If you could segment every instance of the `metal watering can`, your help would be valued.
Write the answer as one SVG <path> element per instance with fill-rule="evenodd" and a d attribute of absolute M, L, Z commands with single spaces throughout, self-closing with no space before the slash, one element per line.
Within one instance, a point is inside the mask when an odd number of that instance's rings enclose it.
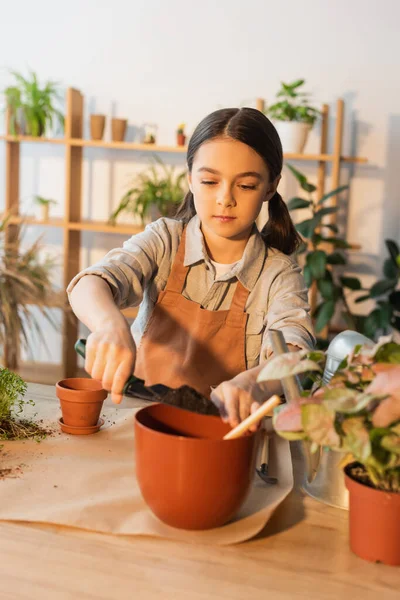
<path fill-rule="evenodd" d="M 306 464 L 306 473 L 303 488 L 305 492 L 317 500 L 337 508 L 348 509 L 348 492 L 345 486 L 344 475 L 339 463 L 344 456 L 339 452 L 325 451 L 321 448 L 313 454 L 309 451 L 311 446 L 308 442 L 303 442 L 302 446 Z M 337 335 L 331 342 L 328 348 L 326 364 L 323 376 L 323 383 L 327 384 L 344 358 L 359 344 L 373 344 L 372 340 L 354 331 L 347 330 Z M 300 395 L 301 385 L 298 377 L 288 377 L 281 381 L 287 403 Z M 274 354 L 280 354 L 288 351 L 282 332 L 277 330 L 270 330 L 270 337 Z"/>

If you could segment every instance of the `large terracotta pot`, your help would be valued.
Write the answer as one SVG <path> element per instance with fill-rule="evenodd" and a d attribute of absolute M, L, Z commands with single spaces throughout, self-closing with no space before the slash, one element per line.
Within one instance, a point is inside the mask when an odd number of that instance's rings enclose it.
<path fill-rule="evenodd" d="M 400 493 L 387 492 L 375 489 L 355 480 L 351 473 L 352 468 L 359 465 L 355 463 L 351 463 L 345 467 L 345 480 L 349 493 L 349 502 L 350 546 L 352 551 L 360 557 L 368 561 L 384 563 L 388 565 L 400 565 Z"/>
<path fill-rule="evenodd" d="M 80 428 L 94 427 L 98 423 L 103 403 L 108 394 L 102 387 L 100 382 L 89 378 L 70 378 L 59 381 L 56 385 L 56 394 L 59 399 L 61 407 L 63 423 L 69 426 Z"/>
<path fill-rule="evenodd" d="M 155 515 L 166 524 L 178 528 L 192 530 L 203 530 L 222 526 L 233 518 L 248 495 L 253 477 L 259 432 L 228 441 L 221 439 L 231 428 L 218 417 L 200 415 L 168 405 L 157 404 L 139 410 L 135 417 L 135 446 L 137 479 L 144 499 Z"/>

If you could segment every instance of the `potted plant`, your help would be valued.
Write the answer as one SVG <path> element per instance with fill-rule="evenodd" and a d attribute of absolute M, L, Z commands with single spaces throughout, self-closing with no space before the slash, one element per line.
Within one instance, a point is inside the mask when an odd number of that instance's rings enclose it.
<path fill-rule="evenodd" d="M 152 165 L 145 172 L 138 174 L 134 183 L 134 187 L 130 188 L 124 195 L 115 211 L 111 214 L 110 223 L 115 224 L 119 216 L 124 213 L 129 213 L 135 216 L 139 216 L 143 224 L 147 218 L 154 219 L 160 216 L 173 216 L 175 213 L 185 194 L 184 182 L 186 177 L 185 172 L 175 175 L 175 171 L 174 167 L 167 167 L 158 157 L 154 157 L 154 159 L 161 169 L 161 172 L 156 169 L 156 165 Z"/>
<path fill-rule="evenodd" d="M 143 144 L 155 144 L 156 140 L 157 126 L 154 124 L 146 123 L 148 124 L 144 124 L 144 133 Z"/>
<path fill-rule="evenodd" d="M 56 205 L 57 203 L 55 200 L 51 199 L 47 199 L 41 196 L 37 195 L 36 195 L 34 199 L 36 204 L 40 207 L 41 215 L 41 220 L 46 221 L 49 219 L 49 211 L 50 205 Z"/>
<path fill-rule="evenodd" d="M 0 440 L 7 440 L 32 438 L 41 439 L 49 432 L 46 428 L 23 416 L 24 410 L 27 405 L 34 405 L 33 401 L 24 399 L 27 389 L 27 385 L 19 375 L 5 368 L 0 368 Z"/>
<path fill-rule="evenodd" d="M 5 217 L 0 223 L 0 360 L 7 367 L 15 371 L 18 361 L 18 348 L 22 339 L 24 346 L 28 348 L 33 333 L 46 344 L 45 338 L 32 306 L 36 305 L 40 312 L 47 320 L 51 324 L 58 329 L 49 307 L 60 308 L 66 308 L 65 296 L 55 292 L 52 287 L 51 276 L 55 264 L 53 259 L 40 257 L 42 249 L 40 239 L 24 249 L 20 248 L 19 237 L 10 242 L 6 239 L 5 230 L 8 225 L 9 217 Z"/>
<path fill-rule="evenodd" d="M 305 242 L 299 249 L 298 254 L 304 254 L 304 261 L 303 271 L 306 284 L 309 288 L 316 287 L 321 299 L 312 314 L 315 322 L 315 328 L 317 333 L 321 332 L 331 321 L 335 313 L 337 306 L 341 306 L 341 315 L 351 329 L 359 330 L 358 316 L 352 313 L 347 298 L 347 293 L 362 290 L 362 285 L 358 278 L 337 274 L 337 268 L 347 265 L 347 260 L 343 251 L 351 247 L 349 243 L 338 235 L 338 227 L 334 224 L 325 224 L 323 221 L 326 216 L 338 212 L 338 207 L 325 207 L 324 204 L 332 197 L 348 189 L 347 185 L 341 186 L 325 194 L 320 198 L 315 197 L 316 186 L 309 182 L 305 176 L 291 165 L 286 164 L 305 193 L 301 198 L 297 196 L 289 200 L 287 204 L 289 211 L 298 210 L 306 211 L 307 218 L 295 224 L 297 230 Z M 323 234 L 324 230 L 331 231 L 333 235 Z"/>
<path fill-rule="evenodd" d="M 328 384 L 322 385 L 319 377 L 314 377 L 314 386 L 295 401 L 275 408 L 273 423 L 278 434 L 287 439 L 298 440 L 311 445 L 311 452 L 321 448 L 342 452 L 344 456 L 346 485 L 349 491 L 350 505 L 350 546 L 355 553 L 364 559 L 394 565 L 400 565 L 400 346 L 387 336 L 374 345 L 358 346 L 342 362 Z M 271 359 L 259 374 L 258 381 L 266 381 L 304 373 L 321 373 L 324 353 L 303 351 L 283 354 Z"/>
<path fill-rule="evenodd" d="M 281 82 L 281 88 L 277 94 L 277 102 L 266 109 L 265 114 L 272 119 L 281 139 L 284 152 L 289 153 L 302 153 L 307 140 L 308 135 L 319 114 L 318 110 L 309 104 L 309 94 L 300 91 L 300 88 L 305 84 L 305 79 L 300 79 L 288 84 Z"/>
<path fill-rule="evenodd" d="M 400 280 L 400 250 L 398 244 L 393 240 L 387 239 L 385 243 L 390 257 L 385 259 L 383 267 L 383 278 L 374 283 L 368 292 L 358 297 L 354 302 L 361 303 L 367 300 L 375 300 L 375 306 L 369 314 L 358 318 L 360 331 L 369 338 L 376 338 L 377 334 L 385 335 L 394 330 L 394 337 L 400 341 L 400 290 L 399 286 Z"/>
<path fill-rule="evenodd" d="M 185 123 L 180 123 L 177 129 L 177 145 L 180 146 L 184 146 L 186 142 L 185 127 Z"/>
<path fill-rule="evenodd" d="M 15 80 L 14 85 L 7 87 L 4 92 L 5 96 L 6 104 L 10 114 L 10 133 L 14 135 L 17 134 L 39 137 L 43 135 L 47 127 L 51 127 L 56 124 L 64 127 L 64 117 L 56 106 L 61 100 L 58 89 L 58 83 L 51 81 L 46 82 L 41 88 L 37 76 L 32 70 L 27 78 L 15 71 L 10 71 Z"/>

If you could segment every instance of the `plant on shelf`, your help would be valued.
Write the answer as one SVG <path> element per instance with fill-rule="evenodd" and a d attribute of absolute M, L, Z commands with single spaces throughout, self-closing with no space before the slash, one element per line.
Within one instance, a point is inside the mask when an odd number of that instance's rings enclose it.
<path fill-rule="evenodd" d="M 44 220 L 48 220 L 49 218 L 49 211 L 50 205 L 56 205 L 57 203 L 55 200 L 51 199 L 47 199 L 41 196 L 37 195 L 34 198 L 35 203 L 40 207 L 41 211 L 41 219 Z"/>
<path fill-rule="evenodd" d="M 21 339 L 24 346 L 29 349 L 29 342 L 31 334 L 36 334 L 45 345 L 46 341 L 37 318 L 32 308 L 36 305 L 41 314 L 57 329 L 57 326 L 48 307 L 66 308 L 66 299 L 54 291 L 51 282 L 51 274 L 55 264 L 54 258 L 40 258 L 41 246 L 40 239 L 25 249 L 20 248 L 19 231 L 9 241 L 6 236 L 6 227 L 15 227 L 8 223 L 10 217 L 5 217 L 0 223 L 0 358 L 5 366 L 11 369 L 16 369 L 18 365 L 18 350 Z"/>
<path fill-rule="evenodd" d="M 47 127 L 56 124 L 64 126 L 64 117 L 56 105 L 62 101 L 60 96 L 57 83 L 52 81 L 48 81 L 41 87 L 36 74 L 32 70 L 27 78 L 15 71 L 10 71 L 15 80 L 14 85 L 7 87 L 4 92 L 6 103 L 10 116 L 10 133 L 14 135 L 18 134 L 39 137 L 43 135 Z"/>
<path fill-rule="evenodd" d="M 275 409 L 273 424 L 279 435 L 290 440 L 302 440 L 315 452 L 320 448 L 342 452 L 345 466 L 346 484 L 350 493 L 351 548 L 363 558 L 400 565 L 400 539 L 399 535 L 400 513 L 400 346 L 389 336 L 380 339 L 376 345 L 357 346 L 342 362 L 328 384 L 321 386 L 321 377 L 317 375 L 313 389 L 304 393 L 296 400 Z M 274 380 L 304 373 L 320 374 L 326 356 L 322 353 L 302 351 L 277 356 L 269 361 L 259 375 L 258 381 Z"/>
<path fill-rule="evenodd" d="M 387 239 L 385 243 L 389 253 L 389 257 L 384 261 L 383 270 L 383 278 L 374 283 L 369 291 L 356 299 L 355 303 L 361 303 L 367 300 L 373 300 L 377 303 L 375 307 L 368 315 L 358 317 L 359 329 L 366 337 L 374 338 L 378 335 L 383 335 L 389 333 L 393 328 L 396 332 L 400 332 L 400 250 L 398 244 L 393 240 Z"/>
<path fill-rule="evenodd" d="M 307 197 L 293 197 L 287 204 L 289 211 L 296 210 L 306 210 L 308 215 L 306 219 L 295 225 L 297 230 L 303 238 L 304 242 L 299 251 L 300 254 L 305 253 L 303 272 L 307 287 L 316 286 L 321 298 L 312 316 L 315 320 L 315 329 L 318 334 L 329 324 L 334 315 L 337 305 L 342 306 L 342 315 L 350 328 L 358 330 L 357 316 L 352 314 L 347 299 L 345 291 L 357 291 L 362 289 L 359 279 L 336 274 L 335 267 L 348 264 L 343 251 L 351 247 L 345 240 L 337 236 L 338 228 L 335 224 L 323 224 L 323 218 L 338 211 L 338 207 L 324 207 L 325 203 L 331 198 L 347 189 L 346 185 L 341 186 L 318 198 L 312 197 L 317 187 L 309 182 L 305 176 L 288 163 L 288 167 L 300 185 L 301 189 L 306 193 Z M 322 235 L 323 228 L 332 231 L 333 235 Z"/>
<path fill-rule="evenodd" d="M 160 215 L 168 217 L 174 215 L 185 194 L 185 188 L 184 184 L 186 177 L 185 171 L 176 175 L 174 167 L 166 166 L 158 157 L 154 157 L 155 162 L 159 167 L 158 171 L 155 164 L 151 165 L 146 171 L 137 175 L 134 186 L 125 193 L 116 209 L 112 214 L 110 218 L 110 223 L 115 224 L 119 216 L 124 213 L 129 213 L 135 216 L 139 216 L 143 224 L 147 218 L 156 217 Z"/>
<path fill-rule="evenodd" d="M 27 385 L 23 379 L 17 374 L 5 368 L 0 368 L 0 440 L 9 440 L 33 438 L 39 441 L 47 435 L 49 431 L 39 423 L 35 423 L 34 419 L 29 419 L 24 416 L 24 411 L 27 406 L 34 406 L 34 401 L 24 399 L 27 389 Z"/>
<path fill-rule="evenodd" d="M 185 123 L 182 123 L 178 125 L 177 132 L 177 145 L 180 146 L 184 146 L 186 142 L 185 127 Z"/>
<path fill-rule="evenodd" d="M 272 119 L 281 138 L 283 148 L 285 152 L 302 153 L 306 142 L 308 134 L 320 113 L 320 111 L 309 103 L 309 94 L 299 90 L 305 83 L 305 79 L 300 79 L 288 84 L 281 82 L 281 88 L 277 94 L 277 101 L 265 110 L 265 114 Z"/>

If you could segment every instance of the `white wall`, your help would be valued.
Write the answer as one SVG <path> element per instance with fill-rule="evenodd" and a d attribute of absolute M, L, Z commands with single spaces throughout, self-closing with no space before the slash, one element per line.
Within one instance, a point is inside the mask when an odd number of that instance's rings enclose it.
<path fill-rule="evenodd" d="M 63 3 L 46 0 L 10 2 L 0 0 L 0 89 L 11 83 L 7 68 L 25 71 L 29 66 L 43 78 L 58 79 L 64 87 L 73 86 L 84 92 L 86 115 L 94 111 L 128 118 L 132 127 L 128 135 L 134 138 L 145 121 L 159 124 L 158 142 L 174 143 L 176 124 L 185 120 L 190 131 L 202 117 L 216 108 L 242 104 L 253 105 L 258 95 L 271 101 L 280 81 L 304 77 L 317 103 L 327 102 L 333 108 L 332 125 L 336 98 L 341 97 L 346 101 L 344 153 L 368 156 L 368 166 L 345 167 L 341 175 L 344 184 L 351 174 L 351 188 L 346 223 L 348 240 L 362 245 L 362 251 L 351 254 L 355 273 L 359 263 L 368 264 L 364 277 L 367 284 L 378 273 L 384 253 L 383 239 L 389 237 L 400 240 L 400 196 L 398 182 L 398 167 L 400 161 L 400 47 L 398 31 L 400 4 L 395 0 L 337 0 L 329 3 L 316 0 L 273 0 L 228 0 L 193 2 L 189 0 L 113 0 L 73 0 Z M 138 154 L 86 149 L 84 187 L 84 215 L 104 220 L 116 204 L 134 171 L 143 167 L 148 159 Z M 60 203 L 54 214 L 62 214 L 64 181 L 63 149 L 52 146 L 24 146 L 22 152 L 21 199 L 30 212 L 32 193 L 55 197 Z M 83 264 L 91 262 L 123 239 L 113 236 L 86 234 Z M 50 231 L 45 234 L 50 250 L 56 254 L 60 252 L 60 233 Z M 4 145 L 0 143 L 0 208 L 4 203 Z M 60 339 L 56 334 L 51 334 L 52 360 L 59 360 Z M 288 197 L 294 190 L 292 181 L 286 176 L 281 187 Z M 317 151 L 318 134 L 315 130 L 305 151 Z M 314 164 L 298 164 L 313 179 L 315 172 Z M 184 167 L 183 157 L 163 156 Z M 39 230 L 30 228 L 28 238 L 33 239 Z M 35 357 L 48 360 L 39 347 Z"/>

